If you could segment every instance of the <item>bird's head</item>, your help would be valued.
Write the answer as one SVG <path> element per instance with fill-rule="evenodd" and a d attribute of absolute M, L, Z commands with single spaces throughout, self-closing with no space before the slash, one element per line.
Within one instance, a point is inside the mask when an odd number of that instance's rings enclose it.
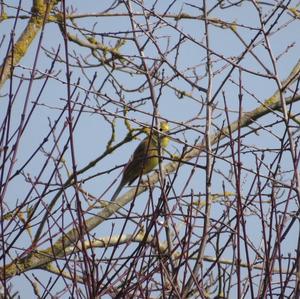
<path fill-rule="evenodd" d="M 160 131 L 163 133 L 167 133 L 170 129 L 169 125 L 167 121 L 162 121 L 160 124 Z M 161 145 L 163 148 L 167 146 L 169 142 L 170 139 L 168 135 L 162 134 L 163 135 L 161 139 Z"/>
<path fill-rule="evenodd" d="M 160 130 L 161 132 L 165 132 L 169 131 L 170 128 L 168 122 L 166 121 L 162 121 L 160 124 Z"/>

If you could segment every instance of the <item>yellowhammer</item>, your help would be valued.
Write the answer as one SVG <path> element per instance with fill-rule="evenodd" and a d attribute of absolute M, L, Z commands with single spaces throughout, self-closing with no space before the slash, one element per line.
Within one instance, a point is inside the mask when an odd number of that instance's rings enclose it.
<path fill-rule="evenodd" d="M 166 135 L 160 135 L 158 131 L 153 131 L 153 134 L 148 136 L 139 144 L 135 150 L 131 159 L 125 167 L 121 181 L 111 200 L 112 202 L 116 199 L 123 187 L 127 184 L 132 184 L 139 176 L 147 173 L 154 169 L 158 165 L 160 153 L 159 146 L 163 149 L 168 145 L 169 141 L 169 137 Z M 169 126 L 167 122 L 160 122 L 160 131 L 165 133 L 169 130 Z"/>

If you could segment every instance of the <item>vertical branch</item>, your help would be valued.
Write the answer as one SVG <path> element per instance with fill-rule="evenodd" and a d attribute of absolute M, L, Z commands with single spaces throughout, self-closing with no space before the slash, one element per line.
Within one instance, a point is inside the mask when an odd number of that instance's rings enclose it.
<path fill-rule="evenodd" d="M 72 100 L 71 95 L 71 76 L 69 60 L 69 51 L 67 31 L 66 22 L 66 7 L 65 0 L 62 0 L 63 17 L 62 21 L 62 25 L 65 50 L 65 64 L 66 68 L 67 90 L 67 109 L 68 115 L 67 120 L 69 131 L 69 137 L 71 157 L 72 165 L 74 190 L 75 194 L 76 202 L 76 209 L 78 220 L 78 224 L 77 228 L 79 234 L 78 239 L 83 257 L 84 273 L 85 278 L 86 276 L 86 284 L 89 296 L 94 297 L 98 290 L 96 289 L 93 278 L 91 274 L 91 269 L 87 252 L 85 245 L 84 238 L 86 234 L 85 225 L 81 203 L 78 192 L 79 188 L 77 176 L 77 161 L 75 151 L 74 129 L 73 120 L 73 111 L 71 103 Z"/>
<path fill-rule="evenodd" d="M 205 165 L 206 173 L 205 178 L 206 182 L 205 199 L 205 213 L 201 240 L 194 268 L 192 274 L 184 288 L 184 298 L 192 291 L 192 285 L 194 280 L 198 279 L 199 271 L 203 264 L 203 258 L 205 250 L 209 236 L 208 232 L 209 230 L 210 214 L 211 206 L 211 189 L 212 167 L 212 147 L 211 140 L 212 118 L 212 107 L 213 103 L 212 96 L 212 82 L 213 78 L 212 73 L 212 65 L 210 49 L 209 32 L 209 28 L 207 8 L 206 0 L 203 0 L 203 8 L 205 28 L 206 61 L 207 81 L 208 81 L 206 99 L 206 113 L 205 136 L 206 167 Z M 199 286 L 203 288 L 203 285 Z"/>
<path fill-rule="evenodd" d="M 243 164 L 241 160 L 241 142 L 242 144 L 241 135 L 241 123 L 243 112 L 243 101 L 242 84 L 243 82 L 242 77 L 242 73 L 243 72 L 239 71 L 239 105 L 238 128 L 238 166 L 237 164 L 238 170 L 238 175 L 237 180 L 238 180 L 236 188 L 237 188 L 237 204 L 238 202 L 237 211 L 237 219 L 238 243 L 240 239 L 240 225 L 242 226 L 244 243 L 245 253 L 246 258 L 248 266 L 247 268 L 248 274 L 250 292 L 253 299 L 254 297 L 254 292 L 252 274 L 250 263 L 251 263 L 249 251 L 248 236 L 246 229 L 246 221 L 244 215 L 244 209 L 245 211 L 244 205 L 246 205 L 243 200 L 241 187 L 242 169 Z M 240 277 L 240 264 L 241 260 L 239 255 L 237 263 L 237 272 Z M 257 176 L 259 177 L 259 172 L 257 172 Z M 240 280 L 238 283 L 240 288 Z M 240 243 L 237 248 L 240 248 Z M 240 256 L 240 251 L 239 254 Z"/>

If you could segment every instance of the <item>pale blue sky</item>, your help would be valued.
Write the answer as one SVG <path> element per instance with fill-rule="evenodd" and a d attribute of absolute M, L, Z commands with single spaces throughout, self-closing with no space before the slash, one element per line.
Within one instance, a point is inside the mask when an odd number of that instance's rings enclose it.
<path fill-rule="evenodd" d="M 64 64 L 57 64 L 54 72 L 61 71 L 58 75 L 59 80 L 50 79 L 41 97 L 40 105 L 36 110 L 21 140 L 15 171 L 25 162 L 33 151 L 43 140 L 49 129 L 49 119 L 53 125 L 67 97 L 66 80 Z M 104 105 L 104 99 L 90 96 L 87 102 L 88 107 L 81 117 L 74 135 L 78 170 L 100 155 L 104 150 L 111 133 L 110 128 L 100 114 L 93 113 L 97 106 L 97 102 Z M 172 88 L 164 86 L 158 107 L 161 116 L 169 120 L 172 128 L 177 128 L 177 124 L 190 122 L 191 126 L 203 126 L 205 122 L 205 109 L 198 120 L 192 120 L 201 108 L 200 102 L 205 101 L 205 94 L 192 88 L 181 78 L 169 80 L 171 86 L 192 94 L 194 100 L 188 97 L 179 98 Z M 178 53 L 178 67 L 191 82 L 194 74 L 186 69 L 192 66 L 199 65 L 196 70 L 197 75 L 204 78 L 198 83 L 206 89 L 207 81 L 205 74 L 206 52 L 199 44 L 204 44 L 204 23 L 193 20 L 179 20 L 177 27 L 187 38 Z M 295 20 L 291 14 L 284 13 L 275 27 L 270 38 L 271 47 L 275 57 L 291 47 L 279 60 L 277 64 L 280 80 L 284 79 L 298 60 L 300 51 L 300 31 L 299 20 Z M 210 17 L 225 21 L 252 27 L 248 28 L 237 27 L 237 32 L 248 44 L 257 33 L 260 26 L 258 16 L 251 1 L 244 1 L 241 5 L 231 8 L 214 10 Z M 274 80 L 243 72 L 243 112 L 250 111 L 274 93 L 277 88 Z M 218 28 L 210 25 L 210 47 L 215 54 L 225 56 L 226 59 L 234 59 L 243 53 L 244 46 L 230 29 Z M 93 30 L 93 25 L 98 34 L 97 38 L 101 41 L 101 34 L 117 32 L 124 36 L 122 32 L 130 29 L 127 17 L 79 18 L 75 23 L 89 30 Z M 246 136 L 243 143 L 253 150 L 279 147 L 279 141 L 273 134 L 283 137 L 284 129 L 281 124 L 276 127 L 259 131 L 257 135 Z M 116 151 L 79 178 L 86 178 L 99 172 L 105 172 L 126 162 L 139 141 L 137 140 Z M 236 69 L 223 87 L 229 109 L 231 122 L 237 119 L 239 74 Z M 98 198 L 120 173 L 121 167 L 116 170 L 97 177 L 86 182 L 83 188 Z M 64 49 L 63 40 L 57 25 L 52 23 L 46 25 L 42 46 L 49 51 L 60 49 L 60 56 L 64 58 Z M 23 199 L 30 186 L 20 175 L 10 183 L 6 197 L 6 203 L 10 208 Z M 77 13 L 90 13 L 101 12 L 111 1 L 77 1 L 66 1 L 67 7 L 77 7 Z M 219 57 L 212 55 L 212 70 L 215 74 L 212 87 L 213 95 L 231 68 Z M 176 45 L 180 36 L 178 31 L 165 25 L 156 35 L 163 50 L 169 43 L 169 49 Z M 132 76 L 116 70 L 113 74 L 120 84 L 127 89 L 137 88 L 146 79 L 142 76 Z M 213 178 L 212 193 L 222 192 L 222 185 L 224 178 L 229 176 L 229 164 L 217 158 L 216 169 L 222 170 L 224 177 L 216 174 Z M 187 4 L 200 5 L 201 1 L 183 1 L 177 0 L 170 11 L 175 15 L 181 11 L 197 16 L 201 14 L 198 9 Z M 12 128 L 18 125 L 23 102 L 26 96 L 28 81 L 24 82 L 13 109 Z M 197 169 L 185 192 L 192 190 L 196 193 L 203 193 L 205 189 L 204 170 Z M 30 75 L 24 68 L 32 68 L 33 61 L 38 41 L 38 37 L 16 70 L 17 74 Z M 84 99 L 89 83 L 77 67 L 71 67 L 73 84 L 80 76 L 80 94 L 76 93 L 73 99 L 78 95 L 80 104 Z M 90 81 L 96 71 L 98 76 L 93 85 L 96 91 L 102 84 L 110 68 L 91 67 L 84 70 Z M 32 179 L 38 174 L 47 156 L 40 152 L 24 171 L 25 175 L 29 174 Z M 254 44 L 258 44 L 253 51 L 266 67 L 273 71 L 268 54 L 259 37 Z M 261 233 L 261 224 L 256 217 L 249 217 L 248 228 L 249 237 L 253 243 L 260 242 L 256 235 Z M 262 66 L 248 53 L 240 65 L 251 72 L 266 73 Z M 1 62 L 6 52 L 8 39 L 12 28 L 13 20 L 2 21 L 1 37 L 7 35 L 0 50 Z M 224 107 L 222 93 L 219 93 L 215 101 L 217 108 L 214 113 L 216 119 L 215 124 L 220 127 L 226 116 L 222 111 Z M 179 194 L 191 170 L 191 166 L 184 166 L 179 171 L 179 176 L 174 187 Z M 123 99 L 126 103 L 145 97 L 149 97 L 149 91 L 122 92 Z M 178 133 L 175 137 L 192 145 L 199 136 L 199 132 L 189 130 L 185 135 Z M 297 239 L 290 233 L 287 237 L 282 253 L 294 253 Z M 42 50 L 38 60 L 38 70 L 43 72 L 50 67 L 51 62 Z M 255 163 L 252 153 L 246 153 L 242 156 L 244 168 L 255 171 Z M 42 79 L 33 83 L 29 101 L 31 107 L 44 81 Z M 79 54 L 87 58 L 90 52 L 69 42 L 69 55 Z M 138 55 L 133 42 L 129 41 L 119 51 L 124 55 Z M 94 231 L 97 237 L 102 237 L 111 232 L 111 220 Z M 138 112 L 128 114 L 135 121 L 150 124 L 151 117 Z M 127 132 L 121 118 L 117 122 L 117 141 L 121 141 Z M 101 92 L 118 101 L 119 97 L 110 83 Z M 160 59 L 152 43 L 144 50 L 145 56 Z M 277 115 L 271 114 L 257 121 L 259 126 L 264 126 L 273 122 Z M 246 171 L 242 174 L 245 192 L 249 187 L 253 173 Z M 211 214 L 213 219 L 224 212 L 225 206 L 215 204 Z M 160 1 L 154 11 L 161 13 L 170 5 L 171 1 Z M 285 153 L 282 172 L 291 169 L 290 153 Z M 181 152 L 183 145 L 172 141 L 168 149 L 173 153 Z M 1 122 L 5 115 L 7 100 L 5 95 L 1 100 L 0 116 Z M 21 247 L 29 247 L 29 238 L 24 233 L 17 244 Z M 163 71 L 166 78 L 175 75 L 169 66 L 165 65 L 159 72 L 160 76 Z M 29 284 L 25 282 L 21 295 L 32 296 Z M 103 107 L 105 113 L 115 113 L 116 106 L 109 104 Z M 150 102 L 140 108 L 150 116 L 153 110 Z M 19 20 L 16 37 L 24 27 L 28 20 Z M 274 154 L 266 151 L 265 164 L 273 162 Z M 103 197 L 108 200 L 117 186 L 117 181 Z M 20 290 L 18 282 L 23 283 L 22 278 L 14 278 L 12 282 L 16 290 Z M 42 178 L 46 183 L 52 169 L 50 164 Z M 71 172 L 70 151 L 66 151 L 65 160 Z M 145 208 L 144 202 L 140 199 L 135 208 L 139 211 Z M 173 51 L 166 58 L 172 64 L 177 53 Z M 263 15 L 269 13 L 273 6 L 264 5 Z M 47 282 L 48 274 L 44 272 L 39 272 L 39 277 Z M 49 151 L 54 142 L 50 138 L 44 149 Z M 23 0 L 22 7 L 29 10 L 31 4 Z M 15 14 L 15 9 L 5 8 L 9 16 Z M 283 179 L 288 183 L 293 173 L 287 173 Z M 109 41 L 111 46 L 115 45 L 116 39 L 105 39 L 105 44 Z M 1 92 L 1 96 L 8 92 L 8 82 Z M 146 1 L 145 6 L 150 9 L 154 1 Z M 229 183 L 225 181 L 226 191 L 232 191 Z M 289 208 L 292 212 L 297 208 L 293 202 Z M 170 24 L 175 25 L 174 19 L 165 18 Z M 299 1 L 291 1 L 290 7 L 296 6 Z M 157 96 L 160 91 L 159 84 L 155 89 Z M 299 112 L 299 103 L 292 112 Z M 12 5 L 16 5 L 15 1 L 4 1 Z M 64 121 L 60 121 L 58 128 L 64 126 Z M 12 90 L 15 90 L 18 81 L 16 79 Z M 208 1 L 209 5 L 214 5 L 217 1 Z M 70 64 L 76 63 L 74 59 L 70 57 Z M 53 290 L 58 290 L 62 286 L 58 284 Z M 63 141 L 69 136 L 66 130 Z M 204 132 L 204 127 L 198 127 L 199 131 Z M 121 5 L 117 12 L 125 10 Z M 51 200 L 52 193 L 44 201 Z M 274 5 L 274 0 L 265 2 Z M 191 41 L 188 37 L 193 37 L 196 42 Z M 294 227 L 295 235 L 299 227 Z M 267 167 L 263 171 L 268 174 Z M 135 5 L 136 12 L 140 9 Z M 95 58 L 89 61 L 95 63 Z"/>

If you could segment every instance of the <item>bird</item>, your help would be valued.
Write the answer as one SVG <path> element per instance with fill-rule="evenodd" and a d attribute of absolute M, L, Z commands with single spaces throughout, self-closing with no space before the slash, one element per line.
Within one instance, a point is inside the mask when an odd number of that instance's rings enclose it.
<path fill-rule="evenodd" d="M 121 181 L 118 187 L 112 197 L 110 201 L 115 201 L 123 187 L 128 184 L 131 185 L 138 177 L 151 171 L 159 164 L 160 148 L 162 149 L 166 148 L 169 142 L 170 138 L 166 134 L 169 130 L 169 126 L 168 122 L 164 121 L 160 123 L 160 131 L 154 131 L 145 138 L 140 143 L 135 150 L 131 158 L 128 162 L 124 169 Z M 163 133 L 165 134 L 160 134 L 160 132 Z"/>

